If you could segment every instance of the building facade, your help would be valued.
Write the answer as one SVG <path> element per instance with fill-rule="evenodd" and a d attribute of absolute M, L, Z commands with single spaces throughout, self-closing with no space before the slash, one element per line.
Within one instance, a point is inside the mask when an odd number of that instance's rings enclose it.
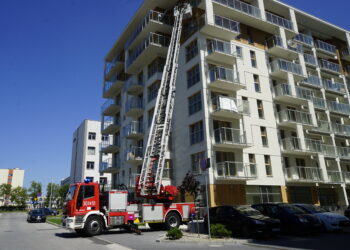
<path fill-rule="evenodd" d="M 301 202 L 331 206 L 348 206 L 350 194 L 350 111 L 348 86 L 350 73 L 350 32 L 278 1 L 266 0 L 192 0 L 193 12 L 192 18 L 184 20 L 183 25 L 172 132 L 163 182 L 179 186 L 188 171 L 198 174 L 197 178 L 204 184 L 204 175 L 209 175 L 209 193 L 210 205 L 249 204 L 260 202 Z M 103 97 L 107 99 L 102 108 L 102 133 L 111 136 L 111 140 L 101 148 L 103 152 L 109 152 L 112 156 L 101 165 L 101 171 L 112 173 L 113 184 L 126 184 L 132 190 L 135 184 L 135 177 L 140 171 L 156 99 L 172 30 L 172 10 L 178 1 L 145 0 L 106 57 L 103 87 Z M 210 158 L 211 168 L 203 173 L 199 166 L 202 158 Z"/>
<path fill-rule="evenodd" d="M 17 168 L 13 169 L 0 169 L 0 185 L 3 184 L 10 184 L 12 187 L 13 188 L 19 187 L 23 187 L 24 177 L 24 170 Z M 0 206 L 4 205 L 5 203 L 5 199 L 10 197 L 1 197 L 0 195 Z"/>
<path fill-rule="evenodd" d="M 101 135 L 101 123 L 98 121 L 88 120 L 84 120 L 74 133 L 73 136 L 73 142 L 72 153 L 71 168 L 70 177 L 64 179 L 64 184 L 79 182 L 83 182 L 86 178 L 93 182 L 106 183 L 111 183 L 111 178 L 110 174 L 103 174 L 99 172 L 99 167 L 101 160 L 107 158 L 108 154 L 100 153 L 100 147 L 108 138 Z"/>

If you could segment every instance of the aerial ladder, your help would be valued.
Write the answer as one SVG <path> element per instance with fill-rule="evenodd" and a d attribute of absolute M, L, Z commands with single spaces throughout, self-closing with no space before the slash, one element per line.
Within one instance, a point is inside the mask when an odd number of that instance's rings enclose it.
<path fill-rule="evenodd" d="M 136 194 L 141 197 L 157 200 L 173 200 L 177 193 L 177 188 L 173 186 L 162 186 L 162 179 L 165 162 L 165 155 L 171 131 L 172 118 L 174 107 L 176 85 L 176 80 L 178 68 L 178 62 L 180 47 L 180 43 L 182 28 L 182 23 L 184 19 L 192 15 L 192 9 L 190 4 L 185 1 L 176 6 L 174 9 L 174 26 L 172 32 L 171 38 L 160 86 L 156 102 L 156 104 L 145 153 L 144 159 L 140 175 L 136 182 Z"/>

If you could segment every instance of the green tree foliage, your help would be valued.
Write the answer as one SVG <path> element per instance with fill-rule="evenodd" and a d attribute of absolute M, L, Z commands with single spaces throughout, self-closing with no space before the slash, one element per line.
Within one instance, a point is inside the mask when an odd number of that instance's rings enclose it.
<path fill-rule="evenodd" d="M 0 187 L 0 196 L 7 196 L 11 195 L 11 192 L 12 188 L 11 184 L 1 184 Z"/>
<path fill-rule="evenodd" d="M 44 203 L 47 208 L 49 205 L 50 200 L 51 198 L 51 202 L 56 202 L 59 198 L 59 192 L 60 186 L 58 184 L 52 183 L 48 183 L 47 187 L 46 188 L 46 198 L 45 203 Z M 52 194 L 52 198 L 51 196 Z"/>
<path fill-rule="evenodd" d="M 66 196 L 70 186 L 69 184 L 64 184 L 66 185 L 61 186 L 59 190 L 59 197 L 63 200 L 64 200 Z"/>
<path fill-rule="evenodd" d="M 29 194 L 29 198 L 30 197 L 33 202 L 35 197 L 36 198 L 38 194 L 38 193 L 42 193 L 42 184 L 38 182 L 32 181 L 30 186 L 28 190 Z"/>
<path fill-rule="evenodd" d="M 11 193 L 11 197 L 10 199 L 12 203 L 15 203 L 20 206 L 25 206 L 27 198 L 28 198 L 27 191 L 25 188 L 21 187 L 17 187 L 13 189 L 12 189 Z"/>

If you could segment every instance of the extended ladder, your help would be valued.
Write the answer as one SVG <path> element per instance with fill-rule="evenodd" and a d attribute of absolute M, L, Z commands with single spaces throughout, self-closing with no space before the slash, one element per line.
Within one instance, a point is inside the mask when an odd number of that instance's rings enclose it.
<path fill-rule="evenodd" d="M 143 163 L 138 185 L 140 189 L 140 194 L 145 197 L 152 197 L 160 194 L 161 185 L 165 159 L 165 153 L 168 143 L 170 134 L 175 95 L 175 86 L 178 67 L 178 60 L 180 48 L 180 42 L 182 27 L 182 22 L 185 15 L 191 15 L 192 12 L 191 7 L 188 3 L 184 3 L 175 7 L 174 14 L 175 20 L 165 65 L 159 90 L 152 122 L 149 135 Z"/>

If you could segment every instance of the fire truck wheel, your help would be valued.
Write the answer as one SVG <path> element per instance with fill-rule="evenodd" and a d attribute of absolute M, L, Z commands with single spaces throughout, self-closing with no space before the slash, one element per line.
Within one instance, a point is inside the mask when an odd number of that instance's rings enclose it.
<path fill-rule="evenodd" d="M 166 216 L 165 221 L 165 225 L 166 229 L 176 228 L 180 226 L 181 220 L 180 216 L 176 213 L 175 212 L 171 212 Z"/>
<path fill-rule="evenodd" d="M 87 236 L 91 236 L 98 235 L 102 232 L 103 228 L 101 220 L 96 216 L 91 216 L 93 217 L 90 217 L 86 220 L 84 228 L 85 233 Z"/>

